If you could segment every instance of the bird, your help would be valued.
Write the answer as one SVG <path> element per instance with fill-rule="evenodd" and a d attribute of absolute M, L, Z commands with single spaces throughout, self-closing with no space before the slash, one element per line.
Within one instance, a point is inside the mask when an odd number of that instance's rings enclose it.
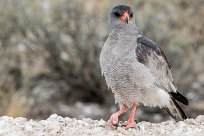
<path fill-rule="evenodd" d="M 109 34 L 102 48 L 101 53 L 99 58 L 100 66 L 102 74 L 105 78 L 106 83 L 108 87 L 112 90 L 115 99 L 115 103 L 119 105 L 119 110 L 111 115 L 106 126 L 113 127 L 117 126 L 119 121 L 118 118 L 121 114 L 125 113 L 128 109 L 132 109 L 130 113 L 129 119 L 122 124 L 128 128 L 135 128 L 136 124 L 134 120 L 136 107 L 141 103 L 145 106 L 164 108 L 176 121 L 186 120 L 187 116 L 186 115 L 179 105 L 178 102 L 188 105 L 188 99 L 180 93 L 178 91 L 174 83 L 173 78 L 171 72 L 171 66 L 166 57 L 164 53 L 158 45 L 157 43 L 156 43 L 147 36 L 144 35 L 139 29 L 136 23 L 135 14 L 134 10 L 130 6 L 124 5 L 117 5 L 111 9 L 109 16 Z"/>

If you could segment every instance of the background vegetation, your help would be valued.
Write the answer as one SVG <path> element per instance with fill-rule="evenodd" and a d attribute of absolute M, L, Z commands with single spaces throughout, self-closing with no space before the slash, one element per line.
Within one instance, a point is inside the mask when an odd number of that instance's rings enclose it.
<path fill-rule="evenodd" d="M 166 54 L 173 68 L 173 76 L 179 91 L 183 93 L 190 101 L 190 105 L 183 107 L 189 117 L 195 117 L 199 114 L 204 114 L 204 26 L 204 0 L 135 0 L 122 1 L 98 0 L 90 0 L 86 1 L 82 0 L 35 0 L 31 1 L 25 0 L 0 0 L 0 94 L 0 115 L 19 116 L 38 119 L 47 117 L 53 113 L 57 113 L 62 116 L 76 117 L 77 118 L 90 117 L 96 119 L 102 118 L 107 119 L 111 113 L 117 109 L 114 105 L 114 100 L 111 91 L 107 89 L 105 82 L 101 74 L 98 58 L 102 47 L 105 40 L 108 35 L 108 13 L 112 6 L 119 4 L 127 4 L 132 6 L 136 11 L 136 20 L 139 27 L 144 33 L 159 44 Z M 137 119 L 156 122 L 168 119 L 168 114 L 158 109 L 147 108 L 140 105 L 137 111 Z"/>

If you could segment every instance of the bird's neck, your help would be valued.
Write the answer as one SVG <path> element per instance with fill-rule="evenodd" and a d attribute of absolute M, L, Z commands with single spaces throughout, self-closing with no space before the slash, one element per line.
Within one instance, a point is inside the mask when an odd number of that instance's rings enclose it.
<path fill-rule="evenodd" d="M 142 33 L 139 31 L 138 27 L 134 25 L 135 26 L 131 25 L 122 25 L 118 24 L 120 25 L 115 25 L 111 27 L 110 28 L 110 32 L 113 33 L 118 34 L 122 34 L 123 36 L 123 34 L 127 36 L 128 35 L 134 35 Z"/>

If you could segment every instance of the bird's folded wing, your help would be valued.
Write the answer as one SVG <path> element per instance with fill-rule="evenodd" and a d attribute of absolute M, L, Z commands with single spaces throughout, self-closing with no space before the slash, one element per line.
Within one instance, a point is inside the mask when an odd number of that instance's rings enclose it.
<path fill-rule="evenodd" d="M 148 38 L 144 36 L 140 36 L 142 37 L 137 38 L 137 45 L 135 50 L 138 61 L 147 67 L 148 67 L 152 75 L 154 76 L 155 80 L 155 84 L 162 89 L 168 92 L 176 92 L 176 89 L 173 84 L 173 79 L 171 73 L 171 67 L 167 60 L 166 56 L 165 55 L 161 49 L 151 40 Z"/>

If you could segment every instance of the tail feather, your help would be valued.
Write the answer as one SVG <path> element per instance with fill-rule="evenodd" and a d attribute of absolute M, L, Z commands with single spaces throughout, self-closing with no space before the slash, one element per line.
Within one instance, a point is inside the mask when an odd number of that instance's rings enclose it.
<path fill-rule="evenodd" d="M 178 92 L 170 92 L 170 95 L 178 101 L 186 105 L 188 105 L 188 101 L 187 98 Z"/>
<path fill-rule="evenodd" d="M 175 100 L 174 98 L 171 98 L 170 106 L 164 108 L 166 109 L 166 110 L 172 117 L 173 118 L 177 121 L 181 121 L 185 119 L 187 119 L 187 117 L 183 110 L 181 108 Z"/>

